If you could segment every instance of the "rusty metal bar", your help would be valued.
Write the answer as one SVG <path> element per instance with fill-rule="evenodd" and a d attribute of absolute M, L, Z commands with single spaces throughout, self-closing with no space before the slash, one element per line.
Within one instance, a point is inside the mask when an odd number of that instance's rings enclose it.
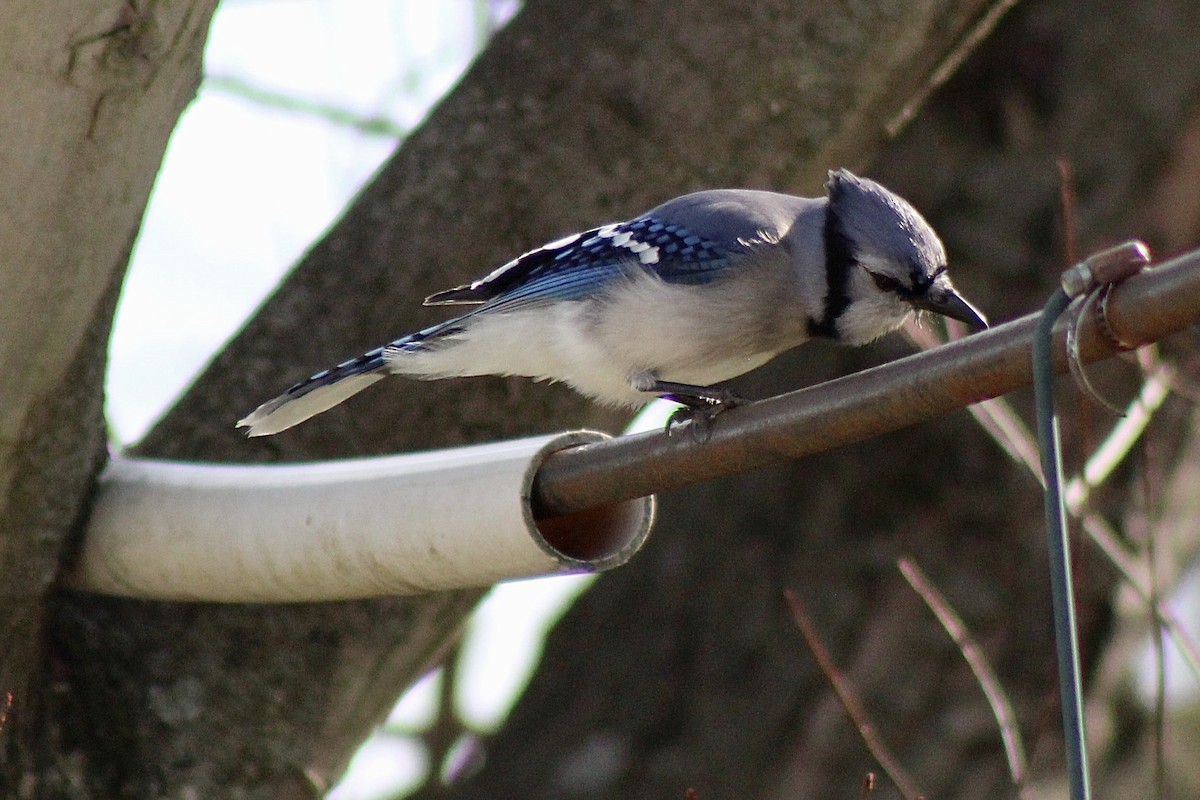
<path fill-rule="evenodd" d="M 669 437 L 660 432 L 632 435 L 561 451 L 547 458 L 534 479 L 532 506 L 541 519 L 665 491 L 848 444 L 938 417 L 952 410 L 1031 385 L 1031 344 L 1038 317 L 1035 313 L 951 344 L 818 385 L 732 409 L 715 420 L 708 438 L 702 441 L 682 430 Z M 1112 289 L 1104 306 L 1111 338 L 1131 345 L 1149 343 L 1185 328 L 1200 319 L 1200 250 L 1187 253 L 1132 277 Z M 1091 314 L 1079 331 L 1079 352 L 1086 363 L 1109 358 L 1120 349 L 1100 328 Z M 1066 370 L 1065 321 L 1056 328 L 1055 369 L 1060 373 Z"/>

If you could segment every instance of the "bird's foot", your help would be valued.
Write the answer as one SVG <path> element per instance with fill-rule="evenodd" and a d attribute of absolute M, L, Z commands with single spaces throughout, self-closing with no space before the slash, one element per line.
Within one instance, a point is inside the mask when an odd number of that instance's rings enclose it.
<path fill-rule="evenodd" d="M 729 390 L 706 387 L 687 387 L 683 391 L 679 385 L 675 386 L 661 395 L 665 399 L 680 403 L 681 407 L 668 418 L 665 429 L 667 434 L 672 435 L 675 426 L 687 426 L 696 441 L 706 441 L 710 438 L 714 420 L 726 410 L 745 404 L 747 401 Z"/>
<path fill-rule="evenodd" d="M 676 426 L 688 426 L 697 441 L 706 441 L 710 436 L 714 419 L 727 410 L 749 402 L 727 388 L 701 386 L 660 380 L 648 373 L 633 378 L 631 385 L 638 391 L 656 393 L 662 398 L 682 405 L 668 418 L 665 428 L 667 434 L 671 435 Z"/>

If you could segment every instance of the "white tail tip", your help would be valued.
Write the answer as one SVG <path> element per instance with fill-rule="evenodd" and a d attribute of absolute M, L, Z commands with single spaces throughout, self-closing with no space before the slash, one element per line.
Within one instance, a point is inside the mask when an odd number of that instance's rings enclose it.
<path fill-rule="evenodd" d="M 262 404 L 247 416 L 238 421 L 236 427 L 247 428 L 246 435 L 251 438 L 272 435 L 288 429 L 335 406 L 383 378 L 384 374 L 375 372 L 349 376 L 317 388 L 297 397 L 291 397 L 285 393 Z"/>

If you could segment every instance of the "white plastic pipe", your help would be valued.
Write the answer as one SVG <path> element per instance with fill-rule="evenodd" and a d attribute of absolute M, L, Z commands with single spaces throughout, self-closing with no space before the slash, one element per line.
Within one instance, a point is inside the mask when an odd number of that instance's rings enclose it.
<path fill-rule="evenodd" d="M 67 581 L 75 589 L 140 598 L 234 602 L 326 601 L 487 586 L 498 581 L 543 575 L 604 570 L 624 563 L 642 546 L 652 524 L 654 500 L 645 498 L 544 521 L 534 519 L 530 506 L 532 478 L 546 456 L 558 450 L 607 438 L 594 431 L 573 433 L 400 456 L 294 465 L 224 466 L 114 458 L 104 471 L 79 558 Z"/>

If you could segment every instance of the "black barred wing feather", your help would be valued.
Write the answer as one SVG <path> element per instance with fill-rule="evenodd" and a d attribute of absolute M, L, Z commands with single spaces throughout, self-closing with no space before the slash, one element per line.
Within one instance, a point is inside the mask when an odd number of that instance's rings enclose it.
<path fill-rule="evenodd" d="M 521 255 L 478 281 L 430 296 L 425 300 L 426 305 L 488 303 L 489 310 L 524 305 L 532 302 L 581 299 L 592 294 L 607 282 L 638 267 L 670 283 L 701 284 L 711 281 L 730 265 L 732 254 L 710 241 L 679 226 L 647 216 L 627 222 L 608 225 L 563 238 Z"/>

